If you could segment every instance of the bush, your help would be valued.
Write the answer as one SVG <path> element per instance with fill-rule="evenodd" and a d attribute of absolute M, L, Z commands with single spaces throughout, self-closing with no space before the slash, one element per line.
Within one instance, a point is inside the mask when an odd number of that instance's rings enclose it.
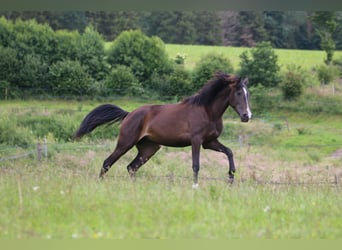
<path fill-rule="evenodd" d="M 13 28 L 13 34 L 14 38 L 9 44 L 9 46 L 17 50 L 18 56 L 20 60 L 24 58 L 26 54 L 35 54 L 40 56 L 44 62 L 48 62 L 53 54 L 53 50 L 55 45 L 55 34 L 51 27 L 47 24 L 39 24 L 34 20 L 23 21 L 19 19 L 14 23 Z"/>
<path fill-rule="evenodd" d="M 334 78 L 338 76 L 338 70 L 335 66 L 325 65 L 324 64 L 319 66 L 316 69 L 318 78 L 322 86 L 328 84 L 334 80 Z"/>
<path fill-rule="evenodd" d="M 7 47 L 12 42 L 13 42 L 14 37 L 13 34 L 13 24 L 12 22 L 7 20 L 4 16 L 0 17 L 0 45 Z"/>
<path fill-rule="evenodd" d="M 251 107 L 253 112 L 253 116 L 264 112 L 268 112 L 270 111 L 272 107 L 276 107 L 277 99 L 277 98 L 278 97 L 269 95 L 270 91 L 267 88 L 260 84 L 252 86 L 249 89 L 250 93 L 250 97 Z"/>
<path fill-rule="evenodd" d="M 244 51 L 240 56 L 240 75 L 244 77 L 248 77 L 251 86 L 260 84 L 266 87 L 273 87 L 277 86 L 280 81 L 279 72 L 280 68 L 277 63 L 278 58 L 269 42 L 261 42 L 256 45 L 256 47 L 250 50 L 251 58 L 248 51 Z"/>
<path fill-rule="evenodd" d="M 34 143 L 34 139 L 32 133 L 26 128 L 18 126 L 16 120 L 12 118 L 6 117 L 0 117 L 0 144 L 4 144 L 6 145 L 23 147 L 25 148 Z"/>
<path fill-rule="evenodd" d="M 288 66 L 287 71 L 284 76 L 280 85 L 284 99 L 288 100 L 292 100 L 296 99 L 302 94 L 303 90 L 303 84 L 305 84 L 305 73 L 302 71 L 300 66 L 293 65 L 289 65 L 291 66 Z"/>
<path fill-rule="evenodd" d="M 17 54 L 16 50 L 13 49 L 8 47 L 4 47 L 0 45 L 0 80 L 10 82 L 8 83 L 13 83 L 18 81 L 18 73 L 22 67 L 22 63 L 17 59 Z"/>
<path fill-rule="evenodd" d="M 151 81 L 151 85 L 154 86 L 153 89 L 158 94 L 161 99 L 169 99 L 183 97 L 188 95 L 191 91 L 191 74 L 183 68 L 179 67 L 175 67 L 171 73 L 162 75 L 156 73 L 152 76 Z"/>
<path fill-rule="evenodd" d="M 198 63 L 196 65 L 193 72 L 193 91 L 197 91 L 199 89 L 209 80 L 213 77 L 214 73 L 219 72 L 217 71 L 228 73 L 233 73 L 234 71 L 233 67 L 229 59 L 220 54 L 212 53 L 206 55 L 202 57 Z"/>
<path fill-rule="evenodd" d="M 46 83 L 47 85 L 48 77 L 47 79 L 49 69 L 48 65 L 42 60 L 40 56 L 33 54 L 29 54 L 24 56 L 23 62 L 23 66 L 19 72 L 20 81 L 17 85 L 22 88 L 22 87 L 27 88 L 31 88 L 33 92 L 37 92 L 39 88 L 43 90 L 46 88 Z"/>
<path fill-rule="evenodd" d="M 81 39 L 81 35 L 76 31 L 72 31 L 72 32 L 64 30 L 59 30 L 55 32 L 55 42 L 56 44 L 53 49 L 53 53 L 51 54 L 50 63 L 52 64 L 58 62 L 56 61 L 69 60 L 73 60 L 73 61 L 77 60 L 78 56 L 79 48 L 79 42 Z"/>
<path fill-rule="evenodd" d="M 342 77 L 342 57 L 341 57 L 337 59 L 336 58 L 333 62 L 333 65 L 338 69 L 339 77 Z"/>
<path fill-rule="evenodd" d="M 80 62 L 85 68 L 91 77 L 97 80 L 103 80 L 108 73 L 108 67 L 105 61 L 104 41 L 100 34 L 96 31 L 94 29 L 92 26 L 88 26 L 85 30 L 83 34 L 79 37 L 77 51 L 77 58 Z"/>
<path fill-rule="evenodd" d="M 104 95 L 109 95 L 113 94 L 118 95 L 137 95 L 142 94 L 143 90 L 139 82 L 134 75 L 129 67 L 122 65 L 116 65 L 116 67 L 112 69 L 112 70 L 105 80 L 104 85 L 105 89 L 104 90 Z"/>
<path fill-rule="evenodd" d="M 92 81 L 91 77 L 90 77 L 83 66 L 77 61 L 66 60 L 64 61 L 60 61 L 54 64 L 50 67 L 49 76 L 51 87 L 53 94 L 60 95 L 75 95 L 80 96 L 89 94 L 90 84 L 91 86 Z"/>
<path fill-rule="evenodd" d="M 113 69 L 117 65 L 124 65 L 131 68 L 132 72 L 143 85 L 144 87 L 148 87 L 150 79 L 153 73 L 161 73 L 169 71 L 171 67 L 171 63 L 165 50 L 164 43 L 157 37 L 148 37 L 138 30 L 136 31 L 125 31 L 120 34 L 113 43 L 109 51 L 108 60 Z"/>

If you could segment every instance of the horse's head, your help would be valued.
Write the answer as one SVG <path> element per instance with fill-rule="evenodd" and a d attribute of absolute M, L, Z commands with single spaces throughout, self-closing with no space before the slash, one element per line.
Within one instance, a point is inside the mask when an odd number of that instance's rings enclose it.
<path fill-rule="evenodd" d="M 232 108 L 238 113 L 242 122 L 247 122 L 252 118 L 252 114 L 250 109 L 249 100 L 249 92 L 247 87 L 248 83 L 248 79 L 246 78 L 243 79 L 239 77 L 231 84 L 231 90 L 229 99 L 229 103 Z"/>

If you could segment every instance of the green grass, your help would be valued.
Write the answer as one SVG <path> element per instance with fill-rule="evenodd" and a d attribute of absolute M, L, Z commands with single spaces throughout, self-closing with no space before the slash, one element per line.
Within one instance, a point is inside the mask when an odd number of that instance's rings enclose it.
<path fill-rule="evenodd" d="M 125 168 L 136 154 L 135 148 L 122 157 L 108 173 L 107 178 L 101 182 L 97 177 L 103 161 L 111 152 L 114 147 L 116 134 L 106 140 L 94 141 L 87 138 L 79 142 L 58 142 L 48 139 L 48 158 L 38 162 L 35 155 L 20 159 L 0 162 L 0 239 L 45 238 L 59 239 L 72 238 L 170 238 L 244 238 L 309 238 L 342 238 L 342 223 L 340 219 L 342 200 L 340 187 L 334 184 L 335 178 L 341 176 L 340 159 L 329 158 L 332 151 L 342 147 L 341 130 L 341 117 L 323 114 L 313 115 L 294 112 L 281 113 L 288 118 L 289 129 L 277 112 L 253 120 L 249 123 L 242 125 L 229 109 L 224 121 L 226 129 L 221 139 L 223 143 L 232 148 L 237 166 L 236 183 L 232 186 L 226 184 L 227 160 L 223 154 L 201 150 L 200 189 L 192 190 L 191 148 L 182 149 L 162 148 L 138 173 L 135 184 L 130 179 Z M 94 101 L 78 102 L 74 101 L 1 101 L 1 116 L 7 115 L 14 119 L 23 119 L 27 116 L 38 117 L 44 115 L 55 116 L 78 125 L 85 114 L 101 102 Z M 110 101 L 128 110 L 143 105 L 141 101 L 126 99 Z M 337 143 L 332 149 L 295 147 L 314 143 L 321 144 Z M 249 138 L 240 145 L 236 140 L 240 134 Z M 12 149 L 0 156 L 15 154 L 18 149 Z M 116 127 L 110 127 L 103 130 L 112 131 Z M 19 153 L 30 149 L 19 149 Z"/>
<path fill-rule="evenodd" d="M 217 53 L 225 55 L 226 57 L 230 59 L 235 70 L 239 68 L 240 56 L 242 52 L 250 48 L 237 47 L 219 46 L 188 45 L 184 45 L 166 44 L 166 50 L 170 57 L 171 58 L 176 58 L 177 53 L 186 54 L 185 64 L 185 68 L 192 70 L 200 59 L 202 57 L 209 53 Z M 307 70 L 311 69 L 316 66 L 324 63 L 325 52 L 321 51 L 303 50 L 279 49 L 275 49 L 275 51 L 278 56 L 278 62 L 282 69 L 285 70 L 287 65 L 294 64 L 298 65 Z M 342 51 L 336 51 L 333 58 L 338 58 L 342 56 Z"/>
<path fill-rule="evenodd" d="M 53 162 L 40 163 L 20 161 L 1 168 L 0 185 L 0 194 L 2 201 L 0 212 L 0 238 L 63 238 L 161 238 L 270 238 L 274 239 L 285 238 L 342 238 L 342 223 L 340 219 L 340 212 L 342 199 L 339 191 L 329 186 L 282 186 L 258 185 L 252 182 L 229 186 L 222 181 L 202 181 L 199 190 L 193 190 L 189 179 L 175 178 L 172 182 L 168 179 L 157 179 L 139 175 L 135 184 L 126 176 L 121 176 L 121 171 L 116 170 L 103 182 L 98 181 L 96 177 L 98 166 L 92 166 L 97 159 L 90 164 L 82 167 L 66 164 L 54 166 Z"/>
<path fill-rule="evenodd" d="M 165 44 L 166 51 L 171 59 L 174 59 L 178 53 L 184 54 L 186 56 L 185 61 L 185 68 L 191 70 L 192 70 L 201 58 L 209 53 L 215 53 L 222 54 L 229 58 L 235 70 L 239 69 L 239 64 L 240 60 L 239 56 L 246 50 L 250 50 L 251 48 L 240 47 L 222 46 L 191 45 Z M 278 57 L 278 62 L 282 70 L 285 70 L 287 65 L 294 64 L 301 66 L 304 69 L 309 70 L 319 65 L 323 64 L 326 56 L 325 51 L 309 50 L 281 49 L 274 49 Z M 335 51 L 334 58 L 338 58 L 342 57 L 342 51 Z M 106 50 L 110 49 L 111 42 L 107 42 L 105 45 Z"/>

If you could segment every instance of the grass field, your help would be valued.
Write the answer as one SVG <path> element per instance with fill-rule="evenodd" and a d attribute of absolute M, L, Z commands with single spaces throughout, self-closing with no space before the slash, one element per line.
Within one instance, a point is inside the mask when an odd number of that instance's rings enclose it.
<path fill-rule="evenodd" d="M 184 45 L 166 44 L 166 50 L 170 57 L 171 58 L 175 58 L 178 52 L 186 56 L 185 63 L 185 68 L 192 70 L 196 64 L 200 59 L 202 57 L 209 53 L 215 53 L 222 54 L 231 60 L 231 62 L 235 70 L 239 69 L 240 56 L 242 52 L 250 48 L 235 47 L 221 46 L 212 46 L 190 45 Z M 278 62 L 282 69 L 286 69 L 286 65 L 293 64 L 299 65 L 304 69 L 308 70 L 318 65 L 323 64 L 325 56 L 325 52 L 321 51 L 298 50 L 284 49 L 275 49 L 275 51 L 278 56 Z M 333 58 L 340 58 L 342 55 L 342 51 L 336 51 Z"/>
<path fill-rule="evenodd" d="M 190 45 L 169 44 L 165 44 L 166 51 L 171 59 L 174 59 L 178 53 L 185 55 L 185 68 L 191 70 L 195 67 L 196 63 L 204 56 L 210 53 L 216 53 L 221 54 L 227 57 L 231 62 L 235 70 L 239 69 L 240 56 L 242 52 L 252 49 L 250 48 L 241 47 L 221 46 Z M 287 65 L 294 64 L 300 66 L 304 69 L 309 70 L 319 65 L 323 64 L 325 59 L 326 55 L 324 51 L 306 50 L 284 49 L 275 49 L 275 52 L 278 56 L 278 62 L 282 70 L 285 70 Z M 334 59 L 342 57 L 342 51 L 335 51 Z M 107 42 L 105 45 L 105 49 L 107 50 L 111 47 L 111 42 Z"/>
<path fill-rule="evenodd" d="M 288 119 L 279 118 L 276 113 L 256 118 L 249 123 L 242 125 L 229 109 L 225 118 L 225 131 L 222 136 L 222 141 L 233 150 L 238 169 L 235 185 L 226 184 L 227 162 L 223 154 L 201 150 L 200 188 L 192 190 L 191 148 L 178 149 L 164 148 L 143 167 L 138 174 L 136 182 L 131 182 L 125 167 L 137 153 L 134 149 L 122 158 L 110 171 L 106 179 L 101 182 L 97 178 L 102 162 L 112 150 L 115 144 L 115 133 L 112 139 L 91 141 L 86 138 L 79 142 L 67 142 L 49 141 L 48 158 L 39 162 L 34 155 L 28 157 L 0 162 L 0 239 L 24 239 L 106 238 L 125 239 L 148 238 L 158 239 L 201 238 L 269 238 L 273 239 L 286 238 L 342 238 L 342 223 L 340 219 L 342 206 L 341 188 L 338 181 L 341 175 L 341 158 L 331 156 L 335 151 L 342 147 L 342 139 L 338 135 L 342 134 L 342 117 L 322 114 L 313 116 L 297 113 L 282 114 Z M 99 103 L 91 101 L 86 102 L 44 101 L 1 102 L 1 116 L 10 115 L 13 120 L 27 115 L 55 117 L 78 125 L 83 116 Z M 115 103 L 130 111 L 141 104 L 139 101 L 121 99 Z M 110 131 L 114 127 L 103 128 Z"/>
<path fill-rule="evenodd" d="M 227 160 L 223 154 L 201 150 L 200 189 L 192 190 L 191 149 L 162 148 L 138 173 L 135 183 L 128 176 L 126 166 L 136 154 L 135 148 L 122 157 L 112 168 L 103 182 L 97 179 L 103 161 L 114 149 L 118 126 L 99 128 L 94 137 L 89 136 L 77 142 L 70 141 L 70 137 L 86 114 L 101 102 L 95 101 L 0 101 L 0 138 L 7 138 L 16 142 L 25 136 L 25 146 L 19 147 L 6 143 L 0 144 L 0 239 L 100 239 L 104 238 L 117 239 L 204 239 L 260 239 L 304 238 L 309 239 L 342 238 L 341 152 L 342 146 L 341 87 L 336 85 L 335 97 L 331 92 L 331 86 L 307 88 L 304 96 L 295 102 L 276 102 L 264 113 L 254 112 L 254 120 L 243 125 L 232 111 L 228 110 L 224 117 L 225 128 L 220 140 L 233 150 L 237 167 L 236 180 L 233 185 L 226 184 Z M 239 66 L 239 56 L 246 48 L 168 45 L 166 49 L 172 59 L 178 53 L 186 54 L 185 67 L 191 70 L 202 55 L 212 52 L 222 53 L 232 61 L 236 70 Z M 276 50 L 281 66 L 294 63 L 308 70 L 323 62 L 324 53 L 319 51 Z M 108 101 L 130 111 L 148 101 L 119 98 Z M 36 142 L 45 136 L 49 147 L 47 157 L 38 162 L 36 154 Z M 26 158 L 6 159 L 10 156 L 30 152 Z M 335 57 L 341 56 L 342 52 L 336 52 Z M 149 99 L 148 103 L 161 103 Z"/>

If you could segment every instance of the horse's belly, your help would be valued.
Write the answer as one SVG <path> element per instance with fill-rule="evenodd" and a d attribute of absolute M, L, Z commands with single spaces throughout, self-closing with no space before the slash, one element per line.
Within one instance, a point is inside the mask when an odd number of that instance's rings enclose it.
<path fill-rule="evenodd" d="M 146 136 L 148 139 L 158 144 L 171 147 L 183 147 L 190 146 L 191 144 L 190 138 L 186 135 L 182 136 L 178 134 L 179 135 L 174 135 L 174 136 L 166 134 L 161 135 L 156 133 L 153 133 Z"/>

